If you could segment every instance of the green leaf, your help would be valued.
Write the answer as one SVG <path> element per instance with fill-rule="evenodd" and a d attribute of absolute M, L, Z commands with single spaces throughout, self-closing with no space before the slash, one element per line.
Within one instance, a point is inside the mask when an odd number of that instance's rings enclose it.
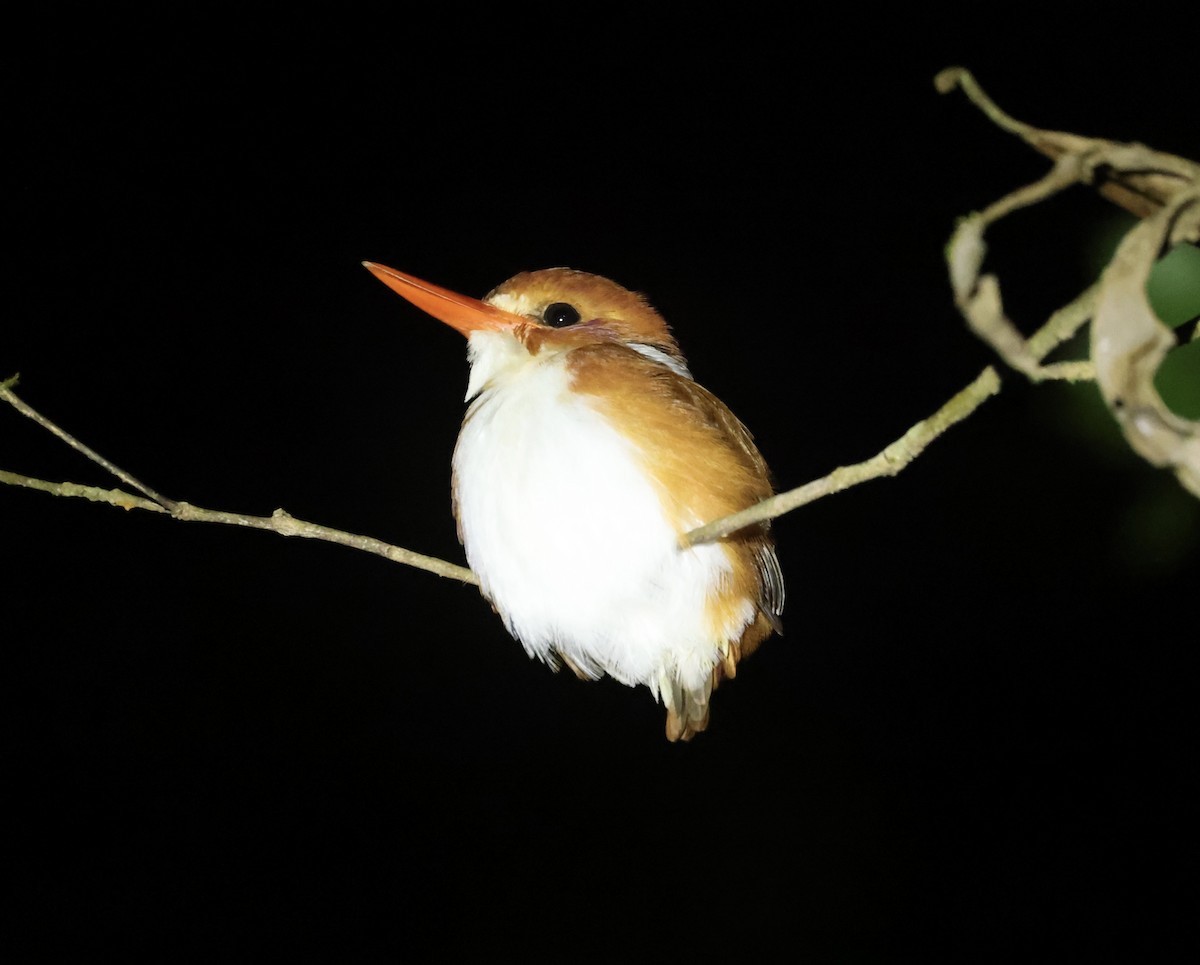
<path fill-rule="evenodd" d="M 1189 419 L 1200 419 L 1200 340 L 1194 339 L 1184 345 L 1176 347 L 1169 352 L 1156 373 L 1155 386 L 1169 408 L 1179 415 Z"/>
<path fill-rule="evenodd" d="M 1190 244 L 1179 244 L 1155 264 L 1146 287 L 1148 299 L 1154 311 L 1169 327 L 1174 328 L 1200 315 L 1200 249 Z"/>

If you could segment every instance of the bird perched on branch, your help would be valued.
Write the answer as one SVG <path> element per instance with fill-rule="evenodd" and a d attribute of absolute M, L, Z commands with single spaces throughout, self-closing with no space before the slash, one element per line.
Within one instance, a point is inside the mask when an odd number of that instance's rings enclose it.
<path fill-rule="evenodd" d="M 468 337 L 468 408 L 453 456 L 453 506 L 466 556 L 484 594 L 528 653 L 556 667 L 561 660 L 585 680 L 607 674 L 629 686 L 644 685 L 667 707 L 666 737 L 687 740 L 707 727 L 711 691 L 774 630 L 779 633 L 785 586 L 767 527 L 761 523 L 714 543 L 684 546 L 681 536 L 704 523 L 748 507 L 772 494 L 766 465 L 746 428 L 717 397 L 696 383 L 667 324 L 643 297 L 599 276 L 562 268 L 520 273 L 478 301 L 375 263 L 363 262 L 375 276 L 410 302 Z"/>

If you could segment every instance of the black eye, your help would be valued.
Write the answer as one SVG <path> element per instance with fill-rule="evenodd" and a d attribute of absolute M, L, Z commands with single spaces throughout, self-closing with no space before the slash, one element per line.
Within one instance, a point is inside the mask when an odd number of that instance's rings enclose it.
<path fill-rule="evenodd" d="M 559 328 L 575 324 L 580 320 L 580 313 L 569 303 L 558 302 L 550 305 L 543 312 L 543 321 L 552 327 Z"/>

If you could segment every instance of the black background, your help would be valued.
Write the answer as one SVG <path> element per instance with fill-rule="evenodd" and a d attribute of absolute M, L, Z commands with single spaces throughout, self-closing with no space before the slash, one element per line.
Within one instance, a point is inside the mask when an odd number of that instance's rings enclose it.
<path fill-rule="evenodd" d="M 474 589 L 340 547 L 158 517 L 6 487 L 1 494 L 4 869 L 21 894 L 11 907 L 36 943 L 211 960 L 261 949 L 315 957 L 381 958 L 478 950 L 570 959 L 622 949 L 694 956 L 723 947 L 882 961 L 956 942 L 971 961 L 1011 947 L 1027 960 L 1121 931 L 1144 953 L 1172 948 L 1195 903 L 1179 880 L 1191 841 L 1194 611 L 1200 513 L 1172 479 L 1137 462 L 1096 413 L 1094 388 L 1028 384 L 1004 371 L 1005 391 L 901 474 L 810 505 L 776 523 L 788 591 L 786 628 L 717 693 L 711 730 L 689 745 L 669 745 L 648 692 L 554 674 L 527 659 Z M 351 35 L 338 24 L 286 22 L 252 36 L 237 22 L 29 29 L 6 60 L 5 318 L 0 322 L 0 376 L 20 370 L 25 400 L 160 492 L 204 506 L 264 515 L 275 509 L 461 562 L 449 506 L 449 468 L 467 374 L 461 337 L 408 306 L 359 267 L 368 258 L 477 296 L 519 270 L 569 264 L 646 292 L 672 323 L 697 376 L 749 424 L 784 489 L 872 455 L 970 381 L 991 358 L 953 310 L 941 255 L 955 218 L 1040 175 L 1046 163 L 931 82 L 939 68 L 963 61 L 1006 110 L 1033 123 L 1200 155 L 1187 78 L 1130 31 L 1064 59 L 1062 41 L 984 26 L 935 42 L 945 25 L 867 22 L 851 11 L 797 27 L 750 17 L 657 22 L 545 11 L 486 24 L 464 11 L 430 24 L 360 14 Z M 994 255 L 1013 315 L 1031 327 L 1086 284 L 1123 218 L 1082 188 L 995 230 Z M 0 468 L 109 486 L 102 472 L 9 409 L 0 413 Z"/>

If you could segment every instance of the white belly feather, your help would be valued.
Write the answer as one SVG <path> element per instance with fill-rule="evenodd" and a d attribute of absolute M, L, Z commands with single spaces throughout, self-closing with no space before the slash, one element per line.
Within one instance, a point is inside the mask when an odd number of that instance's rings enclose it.
<path fill-rule="evenodd" d="M 468 397 L 482 390 L 471 408 L 454 454 L 458 515 L 468 561 L 511 632 L 532 655 L 552 663 L 554 650 L 563 653 L 579 670 L 597 677 L 604 672 L 627 684 L 647 684 L 657 695 L 664 675 L 688 688 L 703 688 L 717 659 L 718 640 L 736 640 L 755 613 L 749 600 L 730 626 L 714 627 L 704 602 L 731 569 L 722 548 L 709 544 L 681 551 L 673 528 L 633 446 L 608 423 L 586 397 L 570 391 L 564 355 L 554 355 L 534 363 L 506 337 L 481 332 L 471 335 L 472 379 Z"/>

